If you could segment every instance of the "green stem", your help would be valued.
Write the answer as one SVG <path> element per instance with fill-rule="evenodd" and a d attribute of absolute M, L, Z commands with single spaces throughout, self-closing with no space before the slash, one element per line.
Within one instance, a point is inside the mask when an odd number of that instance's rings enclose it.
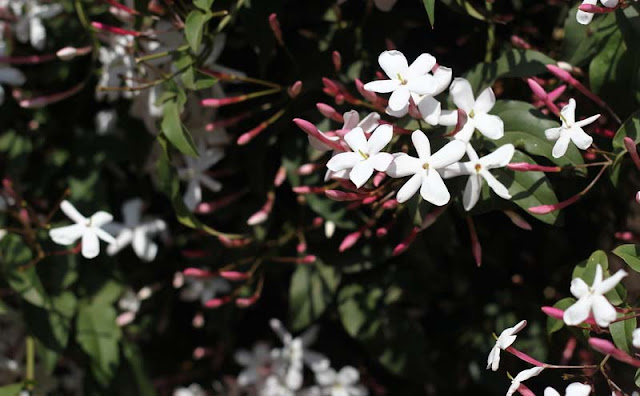
<path fill-rule="evenodd" d="M 34 388 L 35 378 L 35 346 L 34 339 L 30 336 L 26 336 L 26 374 L 25 381 L 27 390 L 31 390 Z"/>
<path fill-rule="evenodd" d="M 495 44 L 495 23 L 492 21 L 490 19 L 488 23 L 487 38 L 485 57 L 485 62 L 489 63 L 493 61 L 493 52 Z M 488 14 L 490 15 L 493 8 L 493 0 L 486 0 L 486 9 Z"/>

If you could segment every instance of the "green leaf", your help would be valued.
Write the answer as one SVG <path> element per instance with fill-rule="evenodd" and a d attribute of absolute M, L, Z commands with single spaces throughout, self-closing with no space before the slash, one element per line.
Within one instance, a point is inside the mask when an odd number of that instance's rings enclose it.
<path fill-rule="evenodd" d="M 428 15 L 429 21 L 432 28 L 434 27 L 435 19 L 435 0 L 423 0 L 423 3 Z"/>
<path fill-rule="evenodd" d="M 624 138 L 627 137 L 631 138 L 636 144 L 640 144 L 640 110 L 630 116 L 622 125 L 618 130 L 613 138 L 612 143 L 614 149 L 616 153 L 626 152 L 626 149 L 624 145 Z"/>
<path fill-rule="evenodd" d="M 0 389 L 0 396 L 16 396 L 21 392 L 23 388 L 23 384 L 21 383 L 18 383 L 9 385 L 1 386 Z"/>
<path fill-rule="evenodd" d="M 121 332 L 116 322 L 116 310 L 110 305 L 99 304 L 91 301 L 83 301 L 79 306 L 76 330 L 77 330 L 76 339 L 78 343 L 91 359 L 91 371 L 97 382 L 104 386 L 108 385 L 116 372 L 120 362 L 119 341 L 121 337 Z"/>
<path fill-rule="evenodd" d="M 0 264 L 7 282 L 11 288 L 21 295 L 23 299 L 36 306 L 43 307 L 47 304 L 47 296 L 40 279 L 36 271 L 35 266 L 31 264 L 32 256 L 31 251 L 19 235 L 9 234 L 4 237 L 0 243 Z"/>
<path fill-rule="evenodd" d="M 142 396 L 155 396 L 157 393 L 153 385 L 145 368 L 144 360 L 141 352 L 135 343 L 131 342 L 125 342 L 123 345 L 123 354 L 131 370 L 130 370 L 137 384 L 138 391 L 137 395 Z"/>
<path fill-rule="evenodd" d="M 479 11 L 470 1 L 466 0 L 441 0 L 443 4 L 455 11 L 468 15 L 475 19 L 482 21 L 486 21 L 486 16 L 484 15 L 483 11 Z"/>
<path fill-rule="evenodd" d="M 589 25 L 583 25 L 577 22 L 576 15 L 580 3 L 576 3 L 567 16 L 564 27 L 564 34 L 561 59 L 575 66 L 580 66 L 595 56 L 600 50 L 609 36 L 618 30 L 616 23 L 616 19 L 614 14 L 609 14 L 596 17 Z"/>
<path fill-rule="evenodd" d="M 194 6 L 195 6 L 201 10 L 206 12 L 211 10 L 212 6 L 213 6 L 214 0 L 194 0 L 193 2 Z"/>
<path fill-rule="evenodd" d="M 534 217 L 548 224 L 555 224 L 559 215 L 559 211 L 555 211 L 544 215 L 534 214 L 528 211 L 529 208 L 537 206 L 554 204 L 558 203 L 557 198 L 546 175 L 542 172 L 516 172 L 506 169 L 496 169 L 494 173 L 498 180 L 508 188 L 513 202 Z M 516 149 L 512 162 L 523 162 L 535 164 L 534 160 Z"/>
<path fill-rule="evenodd" d="M 334 268 L 325 264 L 318 259 L 314 264 L 297 266 L 292 278 L 289 291 L 291 326 L 293 331 L 298 331 L 308 326 L 325 312 L 329 304 L 332 302 L 340 281 L 340 273 Z"/>
<path fill-rule="evenodd" d="M 187 42 L 193 52 L 197 54 L 199 51 L 206 24 L 211 18 L 210 12 L 204 12 L 201 10 L 193 10 L 187 16 L 184 29 Z"/>
<path fill-rule="evenodd" d="M 161 125 L 161 128 L 164 134 L 171 143 L 180 151 L 185 154 L 197 157 L 198 153 L 190 134 L 185 129 L 182 125 L 180 119 L 181 107 L 175 98 L 166 101 L 163 106 L 163 117 Z"/>
<path fill-rule="evenodd" d="M 630 267 L 636 272 L 640 272 L 640 245 L 636 244 L 627 244 L 616 247 L 612 252 L 619 257 Z"/>
<path fill-rule="evenodd" d="M 564 321 L 562 320 L 556 319 L 552 317 L 547 317 L 547 325 L 546 327 L 547 331 L 547 335 L 550 336 L 554 333 L 560 330 L 564 327 Z M 567 297 L 556 302 L 553 307 L 565 310 L 576 302 L 575 298 Z"/>
<path fill-rule="evenodd" d="M 636 372 L 634 378 L 634 382 L 637 387 L 640 387 L 640 367 Z"/>
<path fill-rule="evenodd" d="M 25 321 L 32 334 L 48 349 L 58 352 L 62 352 L 67 346 L 72 325 L 72 320 L 76 311 L 77 301 L 75 295 L 70 292 L 65 292 L 58 296 L 54 296 L 46 309 L 29 304 L 24 305 L 24 312 Z"/>
<path fill-rule="evenodd" d="M 497 101 L 491 112 L 499 117 L 503 120 L 505 129 L 505 136 L 495 142 L 498 146 L 509 143 L 513 144 L 516 148 L 525 150 L 530 154 L 538 156 L 543 156 L 559 166 L 576 165 L 583 164 L 583 159 L 579 151 L 574 145 L 570 145 L 566 154 L 560 158 L 554 158 L 552 155 L 552 148 L 556 142 L 547 140 L 544 134 L 546 129 L 560 127 L 559 123 L 549 119 L 529 103 L 518 101 L 501 101 Z M 586 174 L 585 169 L 580 169 L 581 174 Z"/>
<path fill-rule="evenodd" d="M 636 329 L 637 325 L 636 318 L 631 318 L 626 320 L 618 322 L 611 323 L 609 327 L 610 332 L 613 340 L 617 348 L 622 350 L 629 354 L 630 354 L 633 349 L 632 342 L 632 332 Z M 618 315 L 622 316 L 625 314 L 620 314 Z"/>

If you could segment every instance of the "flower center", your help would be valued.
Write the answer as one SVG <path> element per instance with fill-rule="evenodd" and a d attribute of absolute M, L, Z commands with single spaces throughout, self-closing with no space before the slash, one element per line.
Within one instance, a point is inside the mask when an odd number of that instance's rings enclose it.
<path fill-rule="evenodd" d="M 475 116 L 475 110 L 472 109 L 470 113 L 469 112 L 469 117 L 472 118 Z"/>
<path fill-rule="evenodd" d="M 480 165 L 479 163 L 475 165 L 475 170 L 476 172 L 480 172 L 482 168 L 481 163 Z"/>
<path fill-rule="evenodd" d="M 408 81 L 404 79 L 400 73 L 397 73 L 397 78 L 400 82 L 402 85 L 406 85 L 408 82 Z"/>
<path fill-rule="evenodd" d="M 362 152 L 364 151 L 358 150 L 358 152 L 366 161 L 369 157 L 369 154 Z"/>
<path fill-rule="evenodd" d="M 423 169 L 428 170 L 429 170 L 430 165 L 428 164 L 430 163 L 425 162 L 422 166 Z"/>

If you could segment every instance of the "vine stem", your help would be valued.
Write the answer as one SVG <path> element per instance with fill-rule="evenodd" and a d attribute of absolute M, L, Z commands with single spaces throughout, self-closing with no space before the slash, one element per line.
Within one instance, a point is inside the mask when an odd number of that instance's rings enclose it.
<path fill-rule="evenodd" d="M 35 377 L 35 345 L 33 337 L 27 335 L 26 340 L 26 377 L 25 375 L 26 388 L 31 391 L 34 387 Z"/>

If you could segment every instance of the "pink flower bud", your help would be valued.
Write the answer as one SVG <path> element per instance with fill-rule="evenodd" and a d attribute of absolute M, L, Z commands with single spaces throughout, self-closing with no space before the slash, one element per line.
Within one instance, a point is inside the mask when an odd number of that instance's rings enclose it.
<path fill-rule="evenodd" d="M 205 322 L 203 314 L 200 312 L 199 312 L 195 314 L 192 320 L 192 326 L 195 328 L 201 328 L 203 327 Z"/>
<path fill-rule="evenodd" d="M 558 99 L 565 91 L 567 87 L 565 84 L 564 84 L 556 88 L 547 94 L 548 97 L 552 102 Z"/>
<path fill-rule="evenodd" d="M 384 172 L 377 172 L 373 179 L 373 184 L 375 187 L 379 187 L 386 177 L 386 173 Z"/>
<path fill-rule="evenodd" d="M 579 6 L 579 10 L 590 13 L 610 13 L 615 11 L 619 6 L 619 5 L 615 7 L 610 8 L 606 7 L 601 7 L 589 4 L 582 4 Z"/>
<path fill-rule="evenodd" d="M 282 31 L 280 25 L 277 14 L 273 13 L 269 15 L 269 24 L 272 31 L 276 39 L 276 40 L 280 46 L 284 46 L 284 43 Z"/>
<path fill-rule="evenodd" d="M 377 196 L 370 196 L 368 197 L 367 197 L 362 200 L 362 204 L 365 205 L 369 205 L 377 201 L 379 197 Z"/>
<path fill-rule="evenodd" d="M 288 88 L 288 94 L 292 99 L 298 97 L 301 92 L 303 87 L 303 83 L 302 82 L 298 80 L 292 86 Z"/>
<path fill-rule="evenodd" d="M 329 198 L 335 201 L 351 201 L 360 200 L 364 198 L 365 196 L 361 194 L 348 192 L 344 192 L 339 190 L 326 190 L 325 195 Z"/>
<path fill-rule="evenodd" d="M 327 95 L 332 96 L 336 96 L 339 92 L 340 94 L 340 89 L 338 85 L 333 81 L 329 78 L 323 77 L 322 82 L 324 86 L 324 91 Z"/>
<path fill-rule="evenodd" d="M 182 271 L 184 276 L 198 278 L 205 279 L 214 277 L 215 275 L 213 272 L 196 268 L 187 268 Z"/>
<path fill-rule="evenodd" d="M 128 311 L 118 315 L 116 319 L 116 323 L 119 327 L 123 327 L 129 324 L 135 320 L 136 314 L 136 313 Z"/>
<path fill-rule="evenodd" d="M 247 100 L 247 95 L 241 95 L 236 97 L 216 98 L 210 98 L 202 99 L 200 103 L 202 106 L 209 107 L 217 108 L 223 106 L 240 102 Z"/>
<path fill-rule="evenodd" d="M 593 337 L 592 336 L 589 340 L 590 346 L 596 350 L 606 355 L 610 355 L 615 359 L 635 367 L 640 367 L 640 360 L 634 358 L 623 351 L 615 347 L 613 343 L 607 340 Z"/>
<path fill-rule="evenodd" d="M 251 274 L 239 272 L 237 271 L 220 271 L 219 274 L 222 278 L 232 281 L 241 281 L 249 279 L 251 276 Z"/>
<path fill-rule="evenodd" d="M 564 208 L 574 203 L 580 199 L 581 195 L 582 194 L 578 194 L 565 201 L 556 204 L 546 205 L 542 205 L 528 208 L 529 212 L 542 215 L 550 213 Z"/>
<path fill-rule="evenodd" d="M 617 239 L 624 241 L 633 241 L 635 238 L 632 232 L 627 231 L 625 232 L 618 232 L 614 233 L 614 237 Z M 636 194 L 636 202 L 638 202 L 638 194 Z"/>
<path fill-rule="evenodd" d="M 308 175 L 312 174 L 317 170 L 322 167 L 321 165 L 317 164 L 307 163 L 309 164 L 304 164 L 300 166 L 297 170 L 298 175 Z"/>
<path fill-rule="evenodd" d="M 395 199 L 391 199 L 387 201 L 381 206 L 386 210 L 393 209 L 397 207 L 399 204 L 399 202 Z"/>
<path fill-rule="evenodd" d="M 638 154 L 636 143 L 634 140 L 629 137 L 624 137 L 623 141 L 625 148 L 629 153 L 631 158 L 638 170 L 640 170 L 640 158 Z"/>
<path fill-rule="evenodd" d="M 531 49 L 532 47 L 527 41 L 520 37 L 516 35 L 512 35 L 511 38 L 511 43 L 516 47 L 522 48 L 525 49 Z"/>
<path fill-rule="evenodd" d="M 344 119 L 342 115 L 335 110 L 336 109 L 331 106 L 323 103 L 317 103 L 316 106 L 318 110 L 321 114 L 327 118 L 328 118 L 337 122 L 343 123 Z"/>
<path fill-rule="evenodd" d="M 508 169 L 515 171 L 526 172 L 530 171 L 551 172 L 561 172 L 563 168 L 556 166 L 543 166 L 535 164 L 531 164 L 524 162 L 518 163 L 509 163 L 507 166 Z"/>
<path fill-rule="evenodd" d="M 332 54 L 332 60 L 334 67 L 335 71 L 338 72 L 341 70 L 342 66 L 342 61 L 341 54 L 337 51 L 333 51 Z"/>
<path fill-rule="evenodd" d="M 512 210 L 506 210 L 503 212 L 507 215 L 514 225 L 524 230 L 530 231 L 532 230 L 532 226 L 521 216 L 519 214 Z"/>
<path fill-rule="evenodd" d="M 65 91 L 56 93 L 27 99 L 23 99 L 19 101 L 20 107 L 32 109 L 33 108 L 41 108 L 51 104 L 59 102 L 65 99 L 74 95 L 78 92 L 84 87 L 85 83 L 83 82 Z"/>
<path fill-rule="evenodd" d="M 556 65 L 548 64 L 546 66 L 549 71 L 557 77 L 566 82 L 572 85 L 577 81 L 572 77 L 570 73 L 565 70 L 564 70 L 557 66 Z"/>
<path fill-rule="evenodd" d="M 216 308 L 228 303 L 231 301 L 231 297 L 227 296 L 219 298 L 214 298 L 207 301 L 204 305 L 207 308 Z"/>
<path fill-rule="evenodd" d="M 283 166 L 281 166 L 276 173 L 274 180 L 274 187 L 278 187 L 282 185 L 286 179 L 286 168 Z"/>
<path fill-rule="evenodd" d="M 640 191 L 638 191 L 635 196 L 636 203 L 640 204 Z"/>
<path fill-rule="evenodd" d="M 67 46 L 61 49 L 56 52 L 56 56 L 62 60 L 70 60 L 76 57 L 78 52 L 76 48 Z"/>
<path fill-rule="evenodd" d="M 259 300 L 260 296 L 261 295 L 257 294 L 246 298 L 237 298 L 235 301 L 236 306 L 240 307 L 241 308 L 245 308 L 249 307 L 253 305 Z"/>
<path fill-rule="evenodd" d="M 366 91 L 368 90 L 364 89 L 364 85 L 360 79 L 355 79 L 355 82 L 356 88 L 360 94 L 361 95 L 366 99 L 371 102 L 374 103 L 378 102 L 379 97 L 378 97 L 376 93 L 371 91 Z"/>
<path fill-rule="evenodd" d="M 517 389 L 521 396 L 536 396 L 526 385 L 522 384 L 521 383 Z"/>
<path fill-rule="evenodd" d="M 361 237 L 363 233 L 359 230 L 348 235 L 344 238 L 339 247 L 339 252 L 343 252 L 349 249 L 355 245 Z"/>
<path fill-rule="evenodd" d="M 303 241 L 302 241 L 297 244 L 296 249 L 297 253 L 301 254 L 306 252 L 307 248 L 307 244 Z"/>
<path fill-rule="evenodd" d="M 104 31 L 118 35 L 132 36 L 137 37 L 142 36 L 141 32 L 129 30 L 101 23 L 101 22 L 94 21 L 90 23 L 95 29 Z"/>
<path fill-rule="evenodd" d="M 545 306 L 540 309 L 545 313 L 545 314 L 551 317 L 559 320 L 563 320 L 564 310 L 563 310 L 559 308 L 547 306 Z M 595 325 L 596 323 L 593 317 L 589 316 L 585 321 L 584 323 Z"/>
<path fill-rule="evenodd" d="M 389 230 L 385 227 L 378 227 L 380 228 L 376 229 L 376 237 L 381 238 L 382 238 L 388 234 Z"/>
<path fill-rule="evenodd" d="M 392 254 L 393 256 L 397 256 L 405 252 L 410 246 L 414 241 L 418 234 L 420 230 L 418 227 L 414 227 L 409 234 L 403 241 L 394 248 Z"/>
<path fill-rule="evenodd" d="M 544 100 L 548 98 L 547 92 L 542 87 L 539 83 L 534 80 L 530 78 L 526 80 L 531 90 L 534 94 L 534 95 L 540 99 Z"/>
<path fill-rule="evenodd" d="M 345 151 L 338 143 L 333 141 L 329 139 L 323 134 L 319 131 L 317 127 L 308 121 L 298 118 L 292 120 L 296 125 L 306 133 L 311 136 L 319 140 L 326 145 L 336 150 L 341 151 Z"/>

